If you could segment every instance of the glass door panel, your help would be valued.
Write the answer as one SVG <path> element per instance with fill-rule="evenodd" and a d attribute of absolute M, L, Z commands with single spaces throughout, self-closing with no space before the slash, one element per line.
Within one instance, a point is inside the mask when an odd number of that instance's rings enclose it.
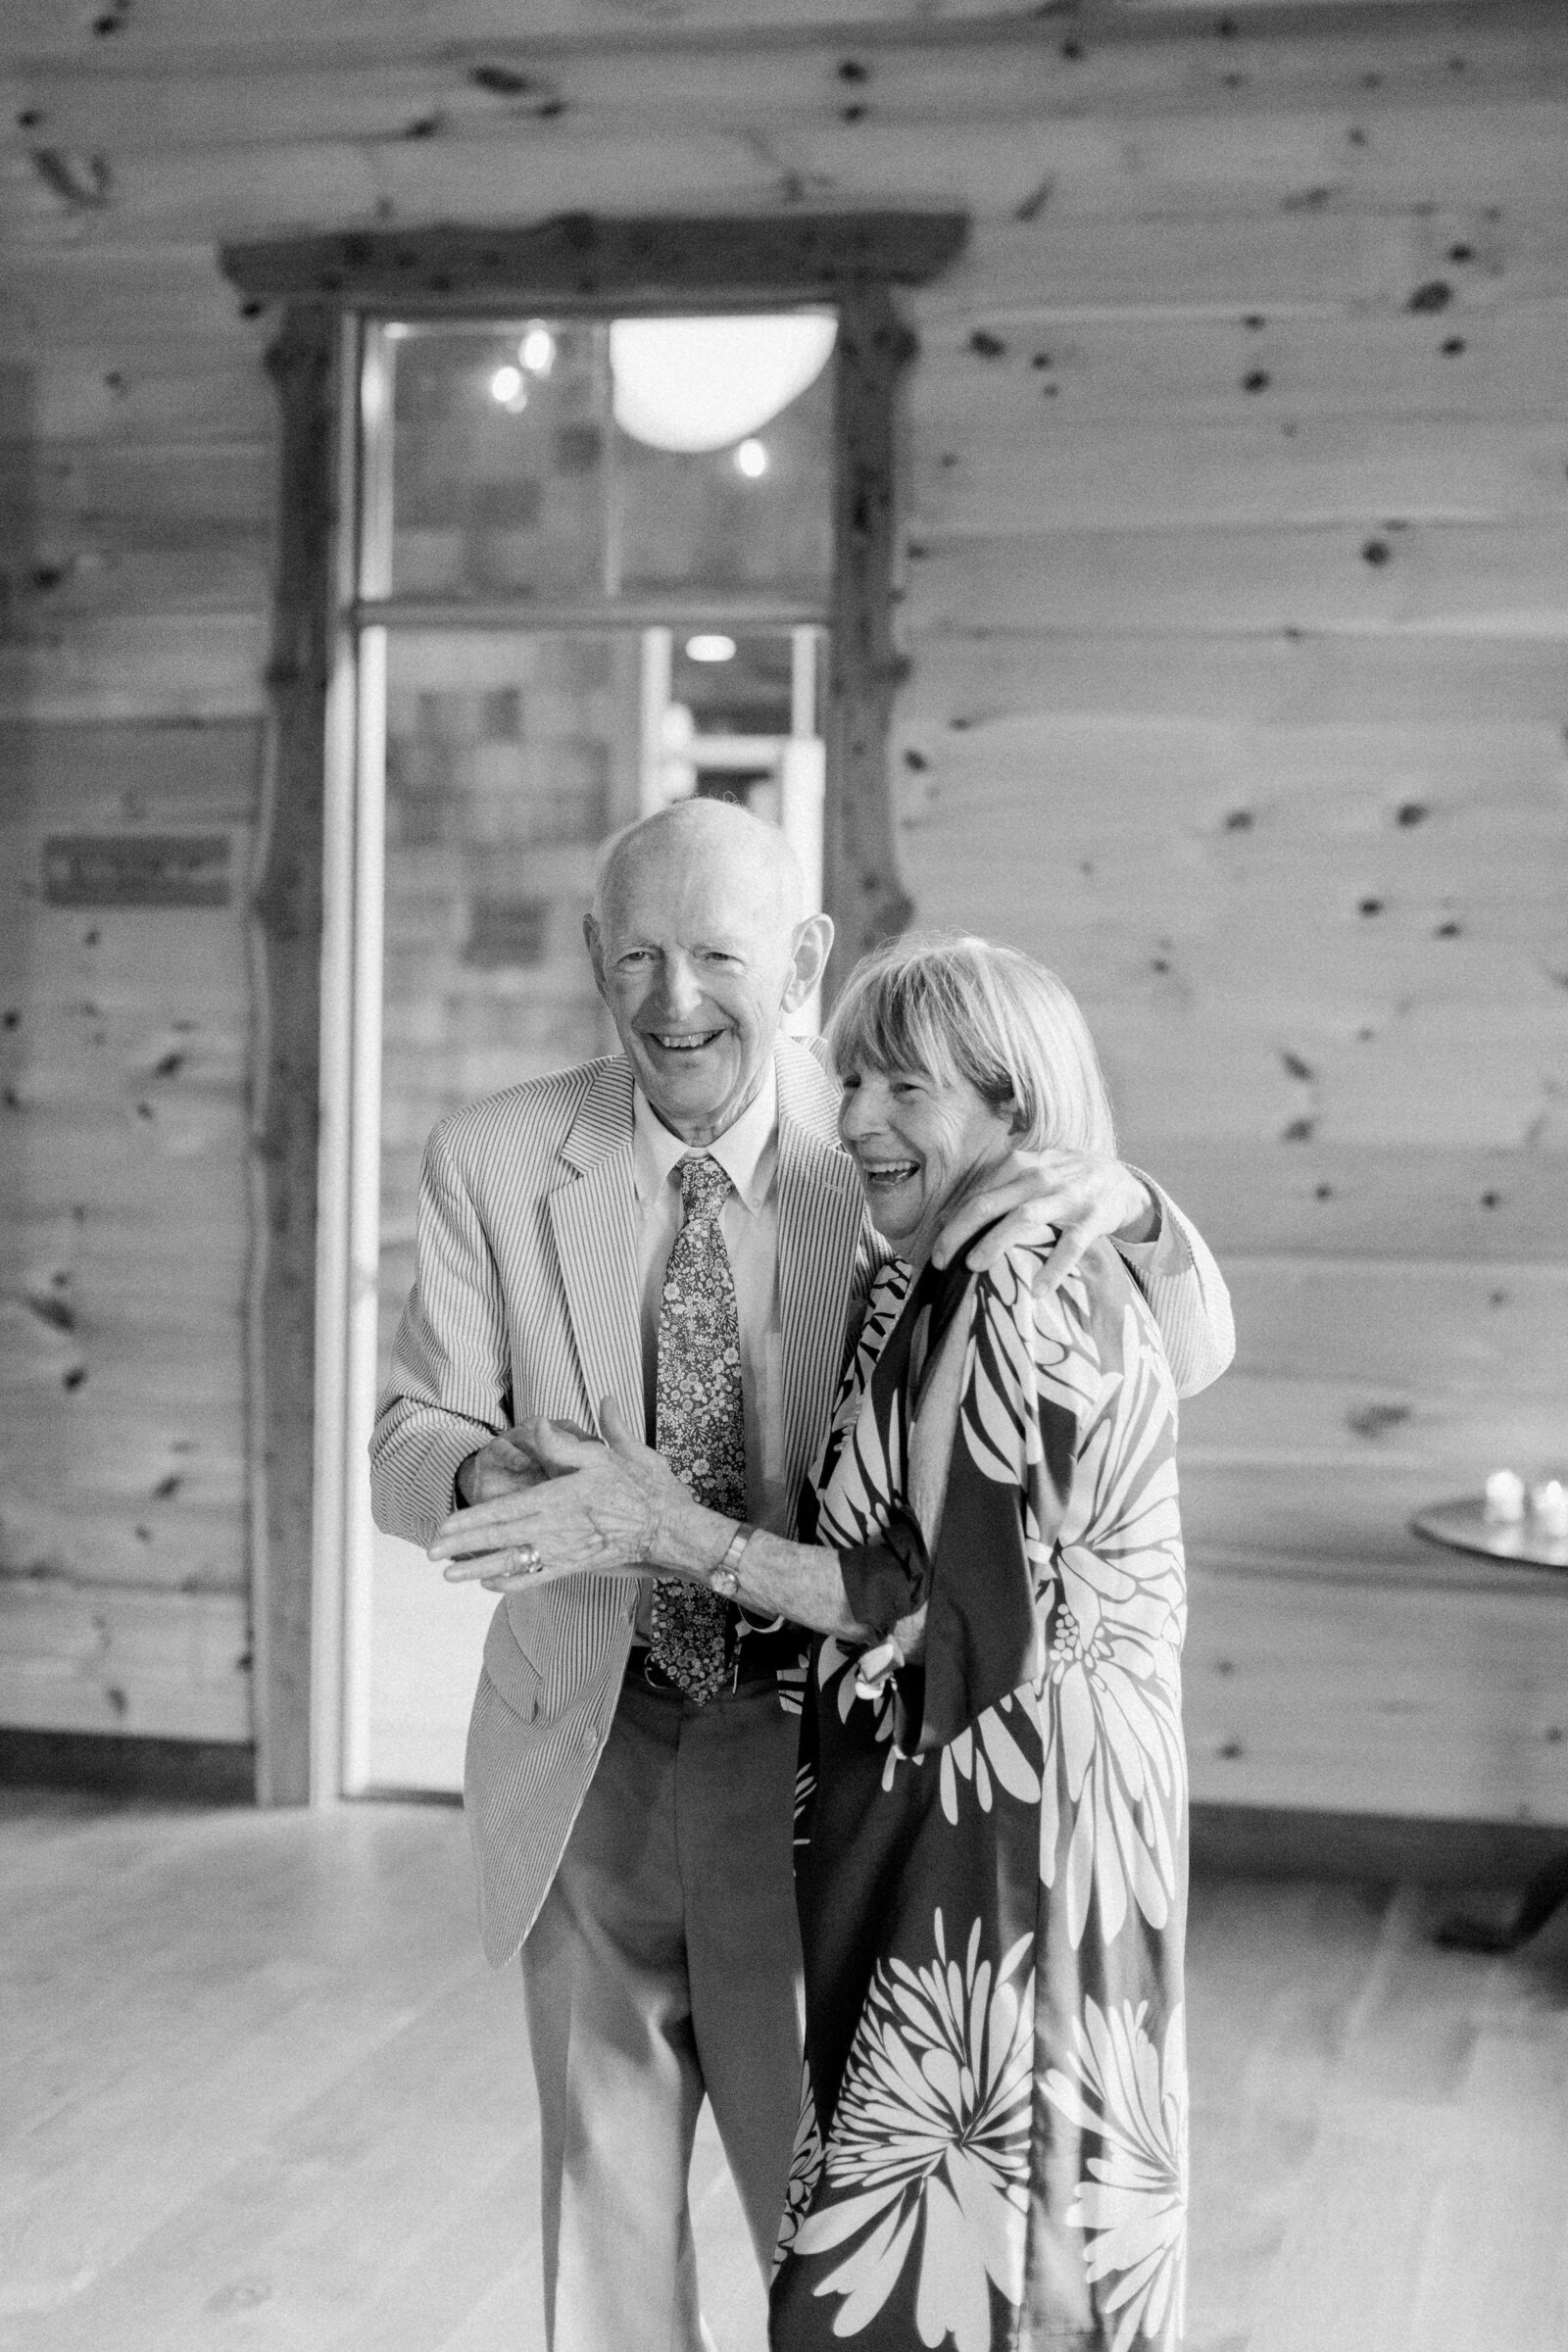
<path fill-rule="evenodd" d="M 446 1585 L 420 1550 L 372 1527 L 366 1448 L 414 1266 L 418 1169 L 428 1133 L 447 1112 L 483 1095 L 615 1049 L 581 940 L 598 848 L 635 816 L 695 794 L 732 799 L 785 828 L 820 906 L 824 759 L 818 712 L 832 556 L 832 318 L 822 312 L 662 322 L 652 355 L 611 319 L 385 321 L 365 326 L 361 400 L 356 820 L 353 1054 L 346 1296 L 343 1785 L 347 1790 L 460 1788 L 466 1723 L 493 1596 Z M 702 434 L 685 434 L 678 347 L 690 327 L 703 354 Z M 814 1004 L 792 1025 L 813 1032 Z"/>
<path fill-rule="evenodd" d="M 380 1162 L 375 1344 L 378 1392 L 414 1271 L 418 1164 L 431 1128 L 462 1102 L 612 1049 L 614 1037 L 593 985 L 581 935 L 599 843 L 640 807 L 640 640 L 628 632 L 538 634 L 441 630 L 390 634 L 385 704 L 384 937 L 380 1033 Z M 448 1588 L 418 1549 L 368 1527 L 372 1559 L 367 1593 L 367 1710 L 358 1744 L 362 1783 L 382 1788 L 461 1787 L 463 1736 L 494 1597 L 474 1588 Z"/>
<path fill-rule="evenodd" d="M 370 564 L 366 593 L 482 602 L 514 597 L 537 604 L 674 592 L 767 593 L 822 604 L 831 574 L 832 321 L 819 313 L 800 313 L 797 322 L 820 353 L 814 373 L 759 420 L 727 441 L 679 447 L 679 416 L 661 422 L 658 403 L 626 405 L 635 351 L 616 357 L 612 322 L 572 319 L 394 323 L 372 330 L 374 412 L 384 422 L 377 455 L 390 512 Z M 703 368 L 722 367 L 722 355 L 700 350 Z"/>

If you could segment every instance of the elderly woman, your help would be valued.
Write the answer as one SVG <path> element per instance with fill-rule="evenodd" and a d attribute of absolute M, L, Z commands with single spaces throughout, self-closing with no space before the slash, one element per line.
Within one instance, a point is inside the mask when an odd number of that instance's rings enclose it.
<path fill-rule="evenodd" d="M 797 1885 L 807 1979 L 807 2082 L 770 2305 L 774 2352 L 839 2345 L 1114 2352 L 1180 2339 L 1187 2120 L 1182 1999 L 1186 1797 L 1179 1667 L 1186 1602 L 1175 1470 L 1176 1400 L 1154 1322 L 1115 1251 L 1097 1243 L 1056 1292 L 1035 1292 L 1036 1250 L 1013 1250 L 983 1274 L 929 1262 L 939 1227 L 1016 1146 L 1113 1149 L 1106 1092 L 1081 1012 L 1059 980 L 1022 954 L 965 940 L 898 943 L 858 967 L 833 1017 L 829 1045 L 844 1091 L 841 1126 L 879 1229 L 899 1253 L 873 1287 L 797 1544 L 758 1532 L 735 1553 L 733 1524 L 702 1506 L 608 1408 L 609 1449 L 540 1441 L 553 1468 L 578 1470 L 575 1523 L 541 1524 L 541 1551 L 582 1564 L 722 1580 L 748 1609 L 816 1629 L 803 1714 Z"/>
<path fill-rule="evenodd" d="M 845 1092 L 840 1128 L 897 1259 L 878 1280 L 815 1479 L 817 1542 L 836 1553 L 855 1635 L 817 1644 L 803 1730 L 798 1883 L 807 1966 L 808 2080 L 772 2299 L 774 2345 L 1095 2347 L 1174 2344 L 1182 2316 L 1186 2109 L 1182 2002 L 1186 1791 L 1178 1673 L 1186 1603 L 1174 1459 L 1176 1402 L 1154 1322 L 1114 1251 L 1097 1245 L 1059 1291 L 1037 1297 L 1026 1250 L 978 1277 L 928 1262 L 940 1222 L 1015 1143 L 1113 1150 L 1105 1086 L 1080 1010 L 1057 978 L 1022 955 L 963 940 L 949 946 L 896 945 L 857 970 L 833 1018 L 830 1046 Z"/>

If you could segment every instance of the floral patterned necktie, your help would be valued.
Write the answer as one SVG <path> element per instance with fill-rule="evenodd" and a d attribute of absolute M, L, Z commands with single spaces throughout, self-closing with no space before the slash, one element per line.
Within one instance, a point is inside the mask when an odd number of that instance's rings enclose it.
<path fill-rule="evenodd" d="M 745 1514 L 746 1479 L 739 1324 L 732 1270 L 717 1216 L 732 1184 L 722 1167 L 710 1156 L 687 1156 L 678 1163 L 684 1219 L 670 1251 L 662 1287 L 658 1326 L 656 1449 L 700 1502 L 739 1522 Z M 680 1579 L 659 1579 L 653 1587 L 651 1656 L 661 1673 L 688 1696 L 701 1702 L 718 1690 L 728 1678 L 732 1610 L 717 1594 Z"/>

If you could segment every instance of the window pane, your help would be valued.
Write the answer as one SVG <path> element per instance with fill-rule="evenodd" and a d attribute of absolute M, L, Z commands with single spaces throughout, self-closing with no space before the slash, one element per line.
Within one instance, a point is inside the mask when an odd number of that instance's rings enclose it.
<path fill-rule="evenodd" d="M 530 635 L 406 631 L 391 638 L 387 698 L 382 1174 L 382 1367 L 412 1272 L 413 1221 L 421 1146 L 439 1116 L 472 1098 L 605 1052 L 614 1041 L 593 984 L 582 936 L 596 850 L 607 833 L 638 812 L 640 644 L 635 634 Z"/>
<path fill-rule="evenodd" d="M 774 822 L 781 821 L 781 765 L 794 715 L 794 647 L 790 631 L 732 635 L 710 632 L 673 636 L 668 704 L 662 726 L 664 754 L 662 797 L 675 800 L 693 795 L 733 800 Z"/>
<path fill-rule="evenodd" d="M 368 593 L 467 600 L 524 599 L 538 603 L 679 592 L 768 591 L 826 607 L 832 563 L 833 370 L 827 360 L 833 321 L 817 313 L 808 321 L 830 338 L 807 362 L 820 372 L 774 415 L 761 414 L 785 390 L 742 341 L 728 381 L 731 442 L 694 454 L 665 445 L 698 417 L 710 435 L 712 381 L 704 378 L 704 330 L 788 329 L 788 314 L 754 319 L 664 321 L 696 332 L 658 384 L 658 398 L 638 397 L 630 354 L 615 349 L 609 319 L 393 324 L 380 331 L 371 365 L 391 379 L 372 412 L 389 419 L 390 437 L 371 421 L 367 440 L 368 481 L 384 486 L 371 508 L 381 514 L 390 488 L 390 568 L 368 562 Z"/>
<path fill-rule="evenodd" d="M 712 589 L 772 588 L 826 599 L 832 562 L 832 371 L 829 367 L 785 410 L 735 447 L 692 456 L 645 447 L 614 426 L 614 471 L 620 525 L 619 571 L 627 593 L 694 582 Z"/>
<path fill-rule="evenodd" d="M 602 330 L 587 323 L 522 323 L 396 332 L 388 341 L 392 369 L 392 594 L 403 595 L 547 597 L 597 594 L 604 586 L 607 358 Z"/>
<path fill-rule="evenodd" d="M 792 635 L 788 630 L 718 636 L 711 632 L 677 634 L 672 651 L 671 699 L 691 709 L 699 735 L 786 737 L 791 733 L 794 684 Z M 713 660 L 712 652 L 729 645 L 734 652 Z"/>

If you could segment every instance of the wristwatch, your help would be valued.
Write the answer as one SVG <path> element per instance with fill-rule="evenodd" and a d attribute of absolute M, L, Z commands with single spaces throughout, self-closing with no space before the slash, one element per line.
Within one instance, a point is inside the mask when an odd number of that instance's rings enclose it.
<path fill-rule="evenodd" d="M 709 1573 L 708 1581 L 710 1591 L 726 1599 L 733 1599 L 738 1590 L 741 1559 L 752 1537 L 756 1531 L 754 1526 L 743 1522 L 738 1525 L 719 1563 Z"/>

